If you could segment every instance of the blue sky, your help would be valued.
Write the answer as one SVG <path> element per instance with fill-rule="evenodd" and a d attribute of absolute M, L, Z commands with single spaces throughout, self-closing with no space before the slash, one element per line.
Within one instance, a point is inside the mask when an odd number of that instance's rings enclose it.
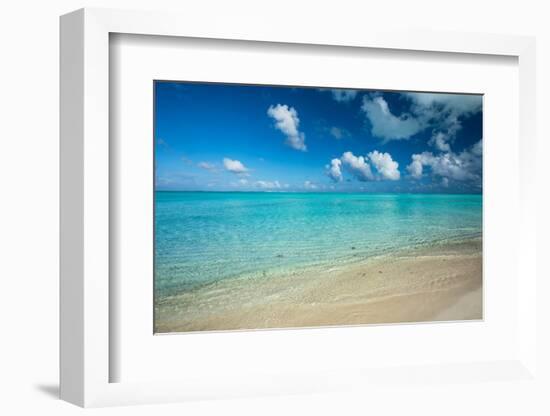
<path fill-rule="evenodd" d="M 482 181 L 482 97 L 477 95 L 384 92 L 380 91 L 168 82 L 155 82 L 155 136 L 156 190 L 331 192 L 409 192 L 480 193 Z"/>

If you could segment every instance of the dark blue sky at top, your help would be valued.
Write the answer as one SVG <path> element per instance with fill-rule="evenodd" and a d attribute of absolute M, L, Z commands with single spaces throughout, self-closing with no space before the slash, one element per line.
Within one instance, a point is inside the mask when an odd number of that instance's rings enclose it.
<path fill-rule="evenodd" d="M 472 150 L 482 138 L 482 110 L 471 103 L 435 97 L 423 103 L 401 93 L 355 90 L 342 100 L 333 90 L 313 88 L 170 82 L 155 82 L 155 138 L 156 190 L 242 191 L 393 192 L 481 192 L 481 156 Z M 303 136 L 307 151 L 289 145 L 288 132 L 276 127 L 277 119 L 268 114 L 268 109 L 279 105 L 294 110 L 299 121 L 295 129 Z M 375 151 L 387 154 L 398 166 L 392 177 L 377 169 L 375 163 L 368 155 Z M 348 151 L 356 157 L 362 156 L 372 172 L 372 177 L 364 178 L 341 156 Z M 431 154 L 423 159 L 422 174 L 408 169 L 414 155 Z M 417 119 L 420 126 L 407 137 L 398 137 L 409 119 Z M 328 176 L 328 166 L 333 159 L 341 159 L 341 176 Z M 365 111 L 367 101 L 376 106 L 386 104 L 390 114 Z M 436 146 L 432 138 L 439 132 L 444 135 L 444 147 Z M 223 159 L 241 163 L 242 169 L 233 169 Z M 382 127 L 386 133 L 379 134 Z"/>

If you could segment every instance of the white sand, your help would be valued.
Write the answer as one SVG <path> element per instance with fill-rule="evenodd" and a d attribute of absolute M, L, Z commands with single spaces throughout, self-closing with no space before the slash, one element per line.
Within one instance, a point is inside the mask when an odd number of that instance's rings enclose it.
<path fill-rule="evenodd" d="M 181 332 L 203 330 L 225 330 L 362 324 L 482 319 L 482 269 L 481 240 L 473 240 L 468 242 L 411 250 L 393 255 L 323 270 L 311 270 L 265 279 L 231 279 L 159 301 L 155 308 L 156 332 Z"/>

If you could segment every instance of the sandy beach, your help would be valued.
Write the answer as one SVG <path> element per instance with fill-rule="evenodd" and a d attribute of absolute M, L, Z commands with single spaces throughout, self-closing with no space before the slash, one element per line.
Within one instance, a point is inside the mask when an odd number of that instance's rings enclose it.
<path fill-rule="evenodd" d="M 324 326 L 481 319 L 482 315 L 482 270 L 481 239 L 406 250 L 400 252 L 329 268 L 305 270 L 265 279 L 229 279 L 174 296 L 158 299 L 155 310 L 156 333 Z"/>

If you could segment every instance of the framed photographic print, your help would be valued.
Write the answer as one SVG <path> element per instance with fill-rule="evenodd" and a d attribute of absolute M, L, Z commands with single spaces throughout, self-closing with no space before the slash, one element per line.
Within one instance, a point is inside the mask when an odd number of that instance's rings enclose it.
<path fill-rule="evenodd" d="M 305 32 L 292 28 L 283 32 L 270 23 L 244 20 L 237 34 L 232 23 L 220 19 L 207 26 L 187 15 L 87 9 L 61 17 L 61 397 L 82 407 L 368 389 L 438 383 L 531 380 L 536 368 L 535 227 L 533 190 L 529 180 L 534 170 L 534 42 L 531 38 L 469 34 L 368 31 L 327 35 L 321 27 Z"/>

